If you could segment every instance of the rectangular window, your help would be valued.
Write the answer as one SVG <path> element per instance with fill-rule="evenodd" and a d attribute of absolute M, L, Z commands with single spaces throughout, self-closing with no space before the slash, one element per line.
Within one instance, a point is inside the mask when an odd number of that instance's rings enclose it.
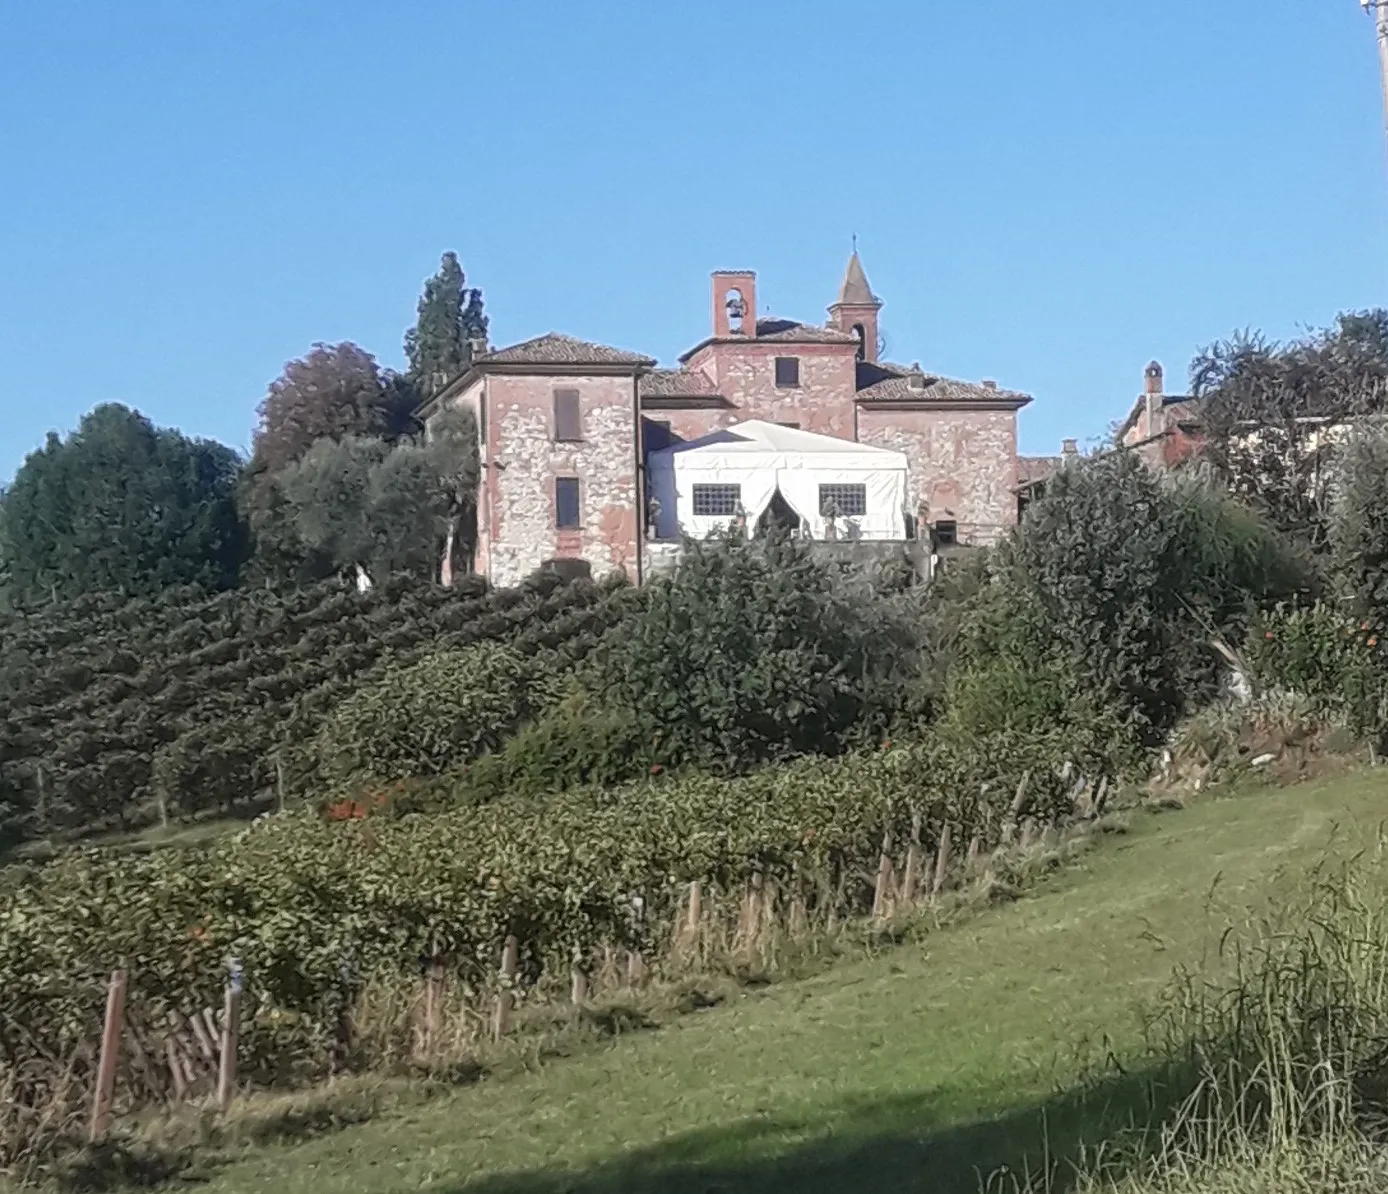
<path fill-rule="evenodd" d="M 799 384 L 799 359 L 794 357 L 776 357 L 775 362 L 775 386 L 782 388 L 797 388 Z"/>
<path fill-rule="evenodd" d="M 831 509 L 836 517 L 863 517 L 867 514 L 866 491 L 866 484 L 820 484 L 819 489 L 819 508 L 821 516 L 827 516 Z"/>
<path fill-rule="evenodd" d="M 554 416 L 554 440 L 560 442 L 575 442 L 583 440 L 582 434 L 579 390 L 573 389 L 556 389 L 553 394 Z"/>
<path fill-rule="evenodd" d="M 581 520 L 579 478 L 574 477 L 557 477 L 555 483 L 556 527 L 560 529 L 577 529 L 581 527 Z"/>
<path fill-rule="evenodd" d="M 953 520 L 941 520 L 934 523 L 934 537 L 936 545 L 945 546 L 951 546 L 957 544 L 957 523 Z"/>
<path fill-rule="evenodd" d="M 740 504 L 740 484 L 698 484 L 693 485 L 693 511 L 696 516 L 729 517 L 736 515 Z"/>

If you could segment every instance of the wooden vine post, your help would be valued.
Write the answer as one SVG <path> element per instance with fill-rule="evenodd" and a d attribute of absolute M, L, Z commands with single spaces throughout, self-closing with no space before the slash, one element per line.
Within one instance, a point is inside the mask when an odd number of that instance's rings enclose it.
<path fill-rule="evenodd" d="M 690 882 L 687 915 L 684 930 L 685 945 L 696 952 L 699 945 L 702 917 L 702 889 L 700 880 L 696 879 Z"/>
<path fill-rule="evenodd" d="M 910 842 L 908 846 L 900 899 L 908 906 L 913 905 L 917 897 L 920 881 L 922 865 L 922 853 L 921 842 L 922 820 L 920 812 L 913 813 Z"/>
<path fill-rule="evenodd" d="M 510 934 L 506 939 L 503 951 L 500 972 L 501 986 L 498 993 L 494 1016 L 493 1033 L 494 1039 L 499 1040 L 509 1031 L 511 1014 L 514 1007 L 514 984 L 518 970 L 519 956 L 519 947 L 517 938 Z"/>
<path fill-rule="evenodd" d="M 89 1136 L 90 1141 L 95 1142 L 101 1139 L 109 1128 L 116 1075 L 118 1065 L 124 1013 L 127 978 L 125 970 L 116 970 L 110 975 L 101 1043 L 96 1086 L 94 1094 Z"/>
<path fill-rule="evenodd" d="M 424 1015 L 423 1047 L 426 1054 L 432 1051 L 441 1028 L 443 984 L 443 967 L 440 955 L 440 943 L 437 933 L 431 940 L 430 953 L 425 962 Z"/>
<path fill-rule="evenodd" d="M 884 831 L 879 858 L 879 863 L 874 890 L 873 907 L 872 913 L 875 919 L 886 916 L 888 903 L 888 890 L 892 873 L 892 865 L 890 855 L 890 828 Z"/>
<path fill-rule="evenodd" d="M 237 1054 L 239 1042 L 240 1005 L 243 981 L 242 968 L 239 960 L 233 959 L 230 964 L 224 999 L 223 1021 L 221 1031 L 217 1094 L 219 1106 L 224 1110 L 229 1107 L 235 1095 L 237 1078 Z"/>
<path fill-rule="evenodd" d="M 952 824 L 947 820 L 943 824 L 939 842 L 931 893 L 932 898 L 937 898 L 944 888 L 948 875 L 952 837 Z"/>

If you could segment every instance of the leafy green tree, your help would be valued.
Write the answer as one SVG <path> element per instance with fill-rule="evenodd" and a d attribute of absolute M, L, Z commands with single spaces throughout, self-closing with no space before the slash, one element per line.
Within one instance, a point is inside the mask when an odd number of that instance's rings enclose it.
<path fill-rule="evenodd" d="M 391 438 L 407 430 L 413 397 L 394 376 L 383 373 L 372 355 L 349 341 L 334 345 L 316 343 L 306 357 L 288 362 L 279 378 L 272 382 L 258 409 L 259 423 L 253 442 L 253 456 L 272 474 L 299 459 L 320 439 L 338 440 L 348 436 Z"/>
<path fill-rule="evenodd" d="M 0 501 L 0 555 L 14 599 L 26 603 L 96 589 L 140 595 L 181 583 L 220 588 L 234 583 L 244 543 L 234 497 L 241 461 L 234 451 L 212 441 L 189 438 L 173 429 L 156 429 L 147 418 L 123 406 L 111 404 L 96 407 L 65 440 L 51 432 L 44 446 L 29 455 Z"/>
<path fill-rule="evenodd" d="M 647 730 L 660 755 L 674 764 L 695 762 L 731 772 L 794 754 L 837 751 L 856 737 L 882 730 L 897 710 L 914 663 L 914 627 L 874 594 L 857 590 L 811 556 L 809 547 L 777 531 L 753 541 L 735 531 L 708 540 L 686 542 L 675 576 L 652 584 L 646 607 L 611 648 L 604 664 L 601 692 L 605 703 L 622 709 Z"/>
<path fill-rule="evenodd" d="M 1366 417 L 1383 413 L 1388 402 L 1388 309 L 1340 314 L 1334 326 L 1281 345 L 1257 335 L 1240 335 L 1209 347 L 1192 364 L 1192 393 L 1199 405 L 1205 456 L 1234 494 L 1267 516 L 1277 527 L 1319 553 L 1327 547 L 1335 447 L 1341 431 Z"/>
<path fill-rule="evenodd" d="M 277 504 L 266 503 L 297 543 L 340 569 L 361 569 L 369 575 L 402 572 L 451 582 L 460 551 L 467 552 L 475 535 L 475 501 L 478 473 L 475 425 L 467 412 L 448 412 L 432 429 L 427 439 L 396 442 L 352 436 L 339 440 L 321 439 L 299 460 L 276 475 Z"/>
<path fill-rule="evenodd" d="M 1372 618 L 1378 628 L 1388 626 L 1388 428 L 1378 425 L 1358 428 L 1345 443 L 1340 460 L 1329 524 L 1329 539 L 1335 581 L 1350 608 L 1359 616 Z"/>
<path fill-rule="evenodd" d="M 1293 591 L 1304 579 L 1296 557 L 1264 522 L 1198 477 L 1166 478 L 1149 471 L 1134 453 L 1119 452 L 1059 470 L 1020 528 L 998 549 L 994 582 L 981 596 L 967 630 L 963 666 L 977 668 L 1002 657 L 1019 665 L 1018 675 L 1054 676 L 1064 692 L 1086 692 L 1113 708 L 1139 741 L 1154 742 L 1169 729 L 1189 701 L 1213 694 L 1222 671 L 1210 641 L 1215 634 L 1239 643 L 1253 611 Z"/>
<path fill-rule="evenodd" d="M 432 397 L 465 371 L 471 362 L 476 341 L 485 344 L 488 325 L 479 289 L 469 288 L 456 253 L 449 251 L 443 255 L 439 271 L 426 282 L 419 302 L 417 323 L 405 336 L 405 352 L 409 364 L 408 377 L 422 400 Z"/>

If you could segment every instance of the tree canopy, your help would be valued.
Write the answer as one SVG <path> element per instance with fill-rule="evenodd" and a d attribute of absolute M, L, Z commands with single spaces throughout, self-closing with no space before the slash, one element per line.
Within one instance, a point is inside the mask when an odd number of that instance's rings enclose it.
<path fill-rule="evenodd" d="M 405 344 L 409 380 L 421 399 L 432 397 L 465 371 L 472 360 L 474 341 L 486 341 L 488 321 L 483 311 L 481 290 L 467 287 L 465 276 L 456 254 L 450 250 L 443 255 L 439 271 L 426 282 L 419 302 L 417 324 L 406 333 Z"/>
<path fill-rule="evenodd" d="M 396 377 L 382 371 L 373 355 L 352 342 L 333 344 L 316 343 L 305 357 L 288 362 L 258 407 L 259 422 L 253 445 L 255 459 L 272 473 L 300 459 L 319 439 L 339 440 L 348 436 L 391 438 L 406 430 L 414 398 Z"/>
<path fill-rule="evenodd" d="M 241 461 L 233 450 L 211 441 L 187 437 L 177 430 L 156 428 L 146 417 L 121 405 L 107 404 L 90 411 L 66 440 L 51 432 L 44 446 L 29 455 L 0 500 L 0 569 L 15 600 L 26 603 L 93 590 L 143 595 L 176 583 L 223 587 L 235 582 L 243 541 L 234 497 Z"/>

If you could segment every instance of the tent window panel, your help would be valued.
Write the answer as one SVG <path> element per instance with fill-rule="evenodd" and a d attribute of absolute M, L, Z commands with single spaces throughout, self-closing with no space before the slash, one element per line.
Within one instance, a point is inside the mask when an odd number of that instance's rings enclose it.
<path fill-rule="evenodd" d="M 721 517 L 736 515 L 740 506 L 741 488 L 739 484 L 697 484 L 693 485 L 693 511 L 696 516 Z"/>
<path fill-rule="evenodd" d="M 867 513 L 866 484 L 820 484 L 819 489 L 819 510 L 822 517 L 827 516 L 831 513 L 841 517 L 864 517 Z"/>

